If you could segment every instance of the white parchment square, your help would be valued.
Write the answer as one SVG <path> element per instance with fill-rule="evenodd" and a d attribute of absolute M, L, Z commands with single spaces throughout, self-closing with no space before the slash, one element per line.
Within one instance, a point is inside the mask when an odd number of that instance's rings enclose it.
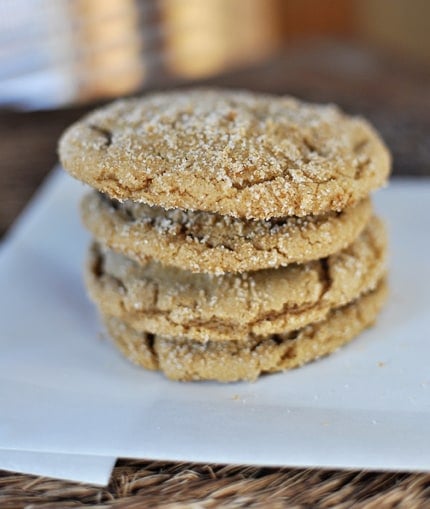
<path fill-rule="evenodd" d="M 399 470 L 430 470 L 430 228 L 430 180 L 397 180 L 375 196 L 377 208 L 389 223 L 391 251 L 390 299 L 376 326 L 333 355 L 298 370 L 264 377 L 252 384 L 182 383 L 168 381 L 163 375 L 139 369 L 121 357 L 108 340 L 103 339 L 95 309 L 87 299 L 81 277 L 81 270 L 88 237 L 79 223 L 77 204 L 84 187 L 64 175 L 56 173 L 0 249 L 0 304 L 1 322 L 0 345 L 0 448 L 20 450 L 174 460 L 296 466 L 313 466 Z"/>
<path fill-rule="evenodd" d="M 15 472 L 72 481 L 81 482 L 104 486 L 108 484 L 116 459 L 103 456 L 90 456 L 71 454 L 47 453 L 22 451 L 16 450 L 0 450 L 0 469 Z"/>

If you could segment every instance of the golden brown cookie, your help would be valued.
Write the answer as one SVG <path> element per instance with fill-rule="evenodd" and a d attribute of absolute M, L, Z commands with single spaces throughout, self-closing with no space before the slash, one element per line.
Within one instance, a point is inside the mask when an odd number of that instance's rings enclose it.
<path fill-rule="evenodd" d="M 385 146 L 373 128 L 362 118 L 345 115 L 336 106 L 310 104 L 291 98 L 237 91 L 196 89 L 153 94 L 141 98 L 120 100 L 91 113 L 70 127 L 63 135 L 59 144 L 59 155 L 64 168 L 77 178 L 118 200 L 132 200 L 163 207 L 205 211 L 238 217 L 261 219 L 290 216 L 303 216 L 341 210 L 364 199 L 371 191 L 385 184 L 390 168 L 390 156 Z"/>
<path fill-rule="evenodd" d="M 292 332 L 263 338 L 259 337 L 250 338 L 246 341 L 235 341 L 232 329 L 232 341 L 202 343 L 187 339 L 169 338 L 137 331 L 118 318 L 104 316 L 103 319 L 109 333 L 120 350 L 131 361 L 150 370 L 162 370 L 168 378 L 185 381 L 196 380 L 216 380 L 224 382 L 243 380 L 252 381 L 262 374 L 295 368 L 332 352 L 351 340 L 363 330 L 373 324 L 386 298 L 387 290 L 385 281 L 381 281 L 376 288 L 348 305 L 331 311 L 324 320 L 315 324 L 311 324 Z"/>
<path fill-rule="evenodd" d="M 233 330 L 235 340 L 245 339 L 251 334 L 262 336 L 294 330 L 324 318 L 332 308 L 342 306 L 375 287 L 385 270 L 386 245 L 385 230 L 379 219 L 373 217 L 365 230 L 349 247 L 324 259 L 301 265 L 291 264 L 284 268 L 270 269 L 247 273 L 218 275 L 196 274 L 171 267 L 167 267 L 151 260 L 142 266 L 123 256 L 94 244 L 91 251 L 86 278 L 90 295 L 104 314 L 117 317 L 126 322 L 136 330 L 202 341 L 226 341 L 231 339 Z"/>
<path fill-rule="evenodd" d="M 179 209 L 168 210 L 128 201 L 121 203 L 96 192 L 92 192 L 83 198 L 81 209 L 84 223 L 98 241 L 141 263 L 146 263 L 148 256 L 161 263 L 174 266 L 194 272 L 216 273 L 241 272 L 284 266 L 290 263 L 301 263 L 325 257 L 346 247 L 361 233 L 371 216 L 372 208 L 368 198 L 340 212 L 330 212 L 321 216 L 290 217 L 267 220 L 245 220 L 203 212 L 183 211 Z"/>

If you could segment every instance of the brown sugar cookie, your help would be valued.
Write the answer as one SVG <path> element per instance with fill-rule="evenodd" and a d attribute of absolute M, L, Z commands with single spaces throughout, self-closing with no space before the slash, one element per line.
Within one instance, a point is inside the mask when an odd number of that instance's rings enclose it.
<path fill-rule="evenodd" d="M 245 339 L 251 334 L 262 336 L 294 330 L 324 318 L 332 308 L 342 306 L 375 287 L 385 270 L 386 242 L 384 227 L 378 218 L 372 218 L 365 230 L 349 247 L 324 259 L 301 265 L 291 264 L 284 268 L 270 269 L 247 273 L 215 275 L 207 274 L 196 274 L 171 267 L 167 267 L 151 260 L 142 266 L 124 256 L 95 244 L 91 250 L 86 279 L 90 295 L 103 313 L 123 320 L 136 330 L 202 341 L 226 341 L 232 338 L 232 330 L 236 340 Z"/>
<path fill-rule="evenodd" d="M 120 350 L 129 360 L 147 369 L 163 371 L 168 378 L 181 381 L 202 380 L 217 380 L 223 382 L 231 382 L 241 380 L 253 381 L 261 374 L 291 369 L 331 353 L 352 339 L 363 330 L 373 324 L 386 298 L 387 290 L 385 281 L 381 280 L 377 287 L 346 306 L 332 310 L 323 321 L 309 325 L 289 333 L 270 336 L 265 338 L 259 337 L 248 338 L 245 342 L 234 340 L 234 330 L 230 341 L 201 343 L 188 339 L 169 338 L 137 331 L 118 318 L 104 316 L 103 320 L 109 333 Z"/>
<path fill-rule="evenodd" d="M 132 200 L 162 207 L 205 211 L 238 217 L 261 219 L 290 216 L 303 216 L 341 210 L 363 199 L 371 191 L 385 184 L 390 168 L 390 156 L 379 136 L 365 119 L 346 115 L 333 105 L 318 105 L 302 102 L 295 99 L 241 91 L 197 89 L 158 93 L 139 98 L 116 101 L 89 114 L 66 130 L 59 143 L 59 155 L 64 168 L 75 177 L 118 200 Z"/>
<path fill-rule="evenodd" d="M 323 215 L 299 217 L 293 216 L 268 220 L 246 220 L 204 212 L 185 211 L 178 209 L 167 210 L 129 201 L 121 203 L 96 192 L 92 192 L 84 197 L 81 207 L 83 222 L 98 241 L 140 263 L 146 263 L 148 256 L 163 264 L 174 266 L 194 272 L 216 273 L 252 271 L 270 267 L 274 268 L 292 263 L 301 263 L 325 257 L 346 247 L 359 235 L 369 220 L 372 212 L 369 197 L 340 212 L 329 212 Z"/>

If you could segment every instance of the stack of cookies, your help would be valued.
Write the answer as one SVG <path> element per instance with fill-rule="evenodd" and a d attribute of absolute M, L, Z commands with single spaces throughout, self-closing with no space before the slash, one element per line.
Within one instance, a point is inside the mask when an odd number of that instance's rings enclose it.
<path fill-rule="evenodd" d="M 212 379 L 221 381 L 254 380 L 261 374 L 294 368 L 336 350 L 374 322 L 385 298 L 386 237 L 382 222 L 374 216 L 369 193 L 385 183 L 390 171 L 390 154 L 371 126 L 361 118 L 347 116 L 333 106 L 307 104 L 291 98 L 224 90 L 191 90 L 154 94 L 143 98 L 121 100 L 93 112 L 69 128 L 60 140 L 60 156 L 65 170 L 94 188 L 82 201 L 83 221 L 94 237 L 86 272 L 87 287 L 114 342 L 130 360 L 148 369 L 160 369 L 170 378 L 178 380 Z"/>

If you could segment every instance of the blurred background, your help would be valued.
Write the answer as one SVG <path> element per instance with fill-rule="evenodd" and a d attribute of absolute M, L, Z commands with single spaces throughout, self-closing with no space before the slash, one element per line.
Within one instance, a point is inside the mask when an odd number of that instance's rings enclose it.
<path fill-rule="evenodd" d="M 56 107 L 60 105 L 85 102 L 133 93 L 145 86 L 184 80 L 195 80 L 264 61 L 292 46 L 320 38 L 343 40 L 377 48 L 430 69 L 430 2 L 426 0 L 2 0 L 0 4 L 0 104 L 24 108 Z M 344 58 L 352 58 L 347 64 L 358 72 L 366 72 L 359 54 L 332 54 L 332 65 L 345 65 Z"/>
<path fill-rule="evenodd" d="M 116 97 L 158 89 L 199 84 L 238 87 L 283 94 L 288 93 L 311 101 L 336 102 L 349 112 L 367 115 L 382 133 L 394 153 L 395 174 L 430 175 L 430 1 L 426 0 L 0 0 L 0 155 L 2 167 L 0 174 L 0 234 L 4 231 L 56 160 L 55 143 L 63 128 L 94 106 Z"/>

